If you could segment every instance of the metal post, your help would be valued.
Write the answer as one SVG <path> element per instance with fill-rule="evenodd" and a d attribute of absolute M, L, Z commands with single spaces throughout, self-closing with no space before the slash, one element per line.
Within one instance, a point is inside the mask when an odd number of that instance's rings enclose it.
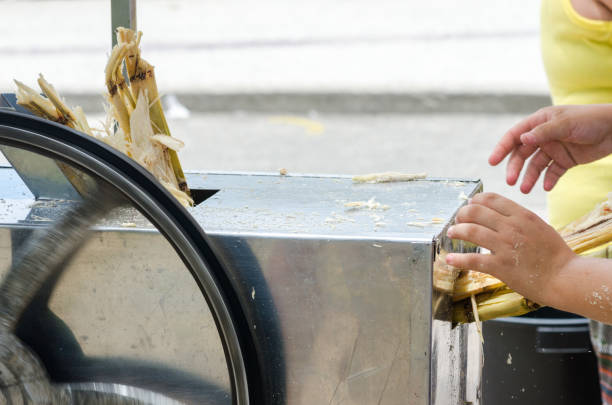
<path fill-rule="evenodd" d="M 136 0 L 111 0 L 111 30 L 112 46 L 116 45 L 116 29 L 119 27 L 124 27 L 132 29 L 136 31 L 137 29 L 136 6 Z"/>

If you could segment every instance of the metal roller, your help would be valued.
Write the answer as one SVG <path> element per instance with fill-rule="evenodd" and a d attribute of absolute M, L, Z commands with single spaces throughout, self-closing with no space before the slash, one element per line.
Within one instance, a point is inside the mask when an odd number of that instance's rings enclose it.
<path fill-rule="evenodd" d="M 38 199 L 43 205 L 50 202 L 56 208 L 58 203 L 66 208 L 54 211 L 57 219 L 44 221 L 44 226 L 25 226 L 20 232 L 28 235 L 13 247 L 11 263 L 0 284 L 0 366 L 4 371 L 0 376 L 0 391 L 8 403 L 99 404 L 250 403 L 248 371 L 244 361 L 254 354 L 249 353 L 251 344 L 244 330 L 245 321 L 224 269 L 210 248 L 207 238 L 193 218 L 144 170 L 125 157 L 93 139 L 68 128 L 30 116 L 0 109 L 0 144 L 6 155 L 19 160 L 22 166 L 34 166 L 41 160 L 56 164 L 66 174 L 67 168 L 81 180 L 72 184 L 80 196 L 79 201 Z M 63 339 L 59 348 L 79 345 L 65 324 L 49 308 L 49 301 L 62 274 L 95 231 L 94 227 L 115 211 L 127 210 L 140 212 L 163 235 L 182 262 L 195 291 L 201 294 L 202 311 L 210 310 L 225 358 L 226 387 L 220 386 L 179 369 L 173 370 L 168 365 L 134 361 L 130 359 L 98 359 L 75 355 L 66 356 L 67 361 L 55 364 L 54 355 L 48 352 L 42 356 L 48 363 L 42 365 L 36 350 L 55 351 L 48 343 Z M 23 323 L 24 319 L 42 328 L 34 330 Z M 168 384 L 159 383 L 160 377 L 170 379 Z M 45 172 L 39 172 L 38 182 L 44 180 Z M 19 338 L 20 334 L 28 340 L 27 345 Z M 135 380 L 137 385 L 130 385 L 130 379 Z M 96 382 L 96 373 L 102 379 Z"/>

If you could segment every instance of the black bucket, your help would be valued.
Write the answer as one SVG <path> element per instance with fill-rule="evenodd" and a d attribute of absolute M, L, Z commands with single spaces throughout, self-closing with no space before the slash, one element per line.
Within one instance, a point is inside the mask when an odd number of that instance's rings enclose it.
<path fill-rule="evenodd" d="M 553 405 L 601 404 L 596 357 L 593 352 L 590 341 L 588 320 L 572 314 L 548 308 L 544 308 L 521 317 L 505 318 L 483 322 L 484 350 L 483 391 L 483 405 L 525 404 Z"/>

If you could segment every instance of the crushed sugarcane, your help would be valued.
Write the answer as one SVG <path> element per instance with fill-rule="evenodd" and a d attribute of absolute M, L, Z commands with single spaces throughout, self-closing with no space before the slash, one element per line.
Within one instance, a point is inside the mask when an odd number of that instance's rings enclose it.
<path fill-rule="evenodd" d="M 372 197 L 367 201 L 356 201 L 344 203 L 344 207 L 348 210 L 355 210 L 364 208 L 370 210 L 387 210 L 391 207 L 380 203 L 380 202 L 376 201 L 376 197 Z"/>
<path fill-rule="evenodd" d="M 462 323 L 466 323 L 475 322 L 477 316 L 480 322 L 501 317 L 509 317 L 522 315 L 537 309 L 541 306 L 504 286 L 491 291 L 472 295 L 468 298 L 458 302 L 453 305 L 453 322 Z M 477 311 L 474 311 L 472 303 L 472 297 L 475 298 Z"/>
<path fill-rule="evenodd" d="M 464 270 L 455 281 L 452 296 L 454 302 L 453 315 L 453 322 L 473 322 L 476 317 L 470 302 L 472 296 L 476 297 L 478 316 L 483 321 L 499 317 L 518 316 L 536 309 L 540 306 L 508 288 L 503 282 L 490 275 L 470 270 Z M 610 248 L 607 244 L 612 240 L 612 192 L 609 199 L 599 204 L 589 213 L 559 230 L 560 234 L 571 249 L 577 254 L 599 257 L 608 257 Z M 592 252 L 599 247 L 605 248 Z"/>
<path fill-rule="evenodd" d="M 474 321 L 479 335 L 481 340 L 481 344 L 484 344 L 484 337 L 482 331 L 482 324 L 479 315 L 476 299 L 476 295 L 473 293 L 470 297 L 471 308 L 474 315 Z"/>
<path fill-rule="evenodd" d="M 189 206 L 194 204 L 176 151 L 184 146 L 183 142 L 172 137 L 163 111 L 154 73 L 154 67 L 141 57 L 140 44 L 142 33 L 120 27 L 117 31 L 118 43 L 112 50 L 105 68 L 107 115 L 103 129 L 90 128 L 83 110 L 79 107 L 70 108 L 59 95 L 52 85 L 40 75 L 38 83 L 43 95 L 15 79 L 17 90 L 17 103 L 39 116 L 67 126 L 99 139 L 129 156 L 151 172 L 170 193 L 184 205 Z M 70 179 L 76 175 L 70 172 L 70 168 L 66 167 L 62 169 Z M 129 77 L 124 77 L 123 70 L 124 63 Z"/>
<path fill-rule="evenodd" d="M 446 259 L 447 252 L 442 248 L 433 265 L 433 285 L 436 290 L 448 294 L 453 294 L 455 288 L 456 280 L 460 273 L 460 270 L 446 263 L 445 257 Z"/>
<path fill-rule="evenodd" d="M 377 183 L 400 182 L 412 181 L 421 179 L 425 179 L 428 175 L 425 173 L 411 173 L 389 172 L 385 172 L 383 173 L 375 173 L 355 176 L 352 178 L 353 182 L 358 183 L 370 183 L 372 184 Z"/>

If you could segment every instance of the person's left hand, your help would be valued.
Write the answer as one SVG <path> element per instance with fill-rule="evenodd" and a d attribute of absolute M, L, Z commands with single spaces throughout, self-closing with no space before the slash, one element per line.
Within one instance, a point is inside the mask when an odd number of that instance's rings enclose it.
<path fill-rule="evenodd" d="M 506 198 L 493 193 L 480 193 L 473 197 L 469 203 L 458 211 L 455 225 L 449 228 L 447 233 L 448 237 L 471 242 L 489 250 L 491 254 L 467 253 L 451 253 L 446 256 L 447 263 L 458 268 L 474 270 L 491 274 L 503 281 L 511 288 L 523 295 L 543 305 L 548 305 L 549 301 L 548 295 L 557 277 L 573 258 L 577 257 L 557 232 L 534 213 Z"/>
<path fill-rule="evenodd" d="M 529 193 L 542 173 L 545 172 L 543 185 L 545 191 L 550 191 L 567 170 L 579 164 L 584 164 L 603 158 L 612 152 L 612 104 L 602 104 L 598 105 L 570 105 L 546 107 L 525 118 L 505 133 L 494 148 L 489 158 L 490 165 L 497 165 L 509 155 L 506 173 L 506 180 L 509 185 L 515 185 L 528 160 L 520 188 L 523 193 Z"/>

